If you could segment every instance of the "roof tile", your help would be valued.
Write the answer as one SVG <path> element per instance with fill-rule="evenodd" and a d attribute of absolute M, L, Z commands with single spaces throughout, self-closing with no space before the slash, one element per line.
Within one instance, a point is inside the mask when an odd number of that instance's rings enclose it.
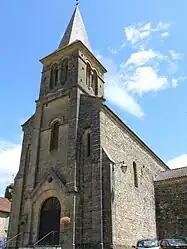
<path fill-rule="evenodd" d="M 159 173 L 156 178 L 155 181 L 161 181 L 170 179 L 179 178 L 187 176 L 187 167 L 181 167 L 183 168 L 179 168 L 171 170 L 164 171 Z"/>
<path fill-rule="evenodd" d="M 0 210 L 1 212 L 5 212 L 10 213 L 11 207 L 11 203 L 8 199 L 1 197 L 0 198 Z"/>

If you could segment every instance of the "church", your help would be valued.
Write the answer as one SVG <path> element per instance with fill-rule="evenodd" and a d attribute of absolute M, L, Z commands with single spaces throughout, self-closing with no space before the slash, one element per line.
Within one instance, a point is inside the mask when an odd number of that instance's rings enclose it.
<path fill-rule="evenodd" d="M 36 103 L 35 113 L 22 125 L 23 137 L 22 150 L 19 170 L 16 176 L 8 236 L 7 248 L 11 248 L 56 247 L 67 249 L 81 248 L 90 249 L 114 248 L 121 249 L 130 247 L 136 243 L 139 238 L 157 238 L 156 224 L 154 179 L 161 173 L 169 170 L 164 162 L 131 130 L 124 124 L 116 114 L 105 105 L 105 96 L 104 92 L 105 86 L 104 76 L 107 71 L 98 59 L 94 56 L 78 6 L 76 7 L 58 48 L 41 60 L 42 66 L 42 73 L 39 97 Z"/>

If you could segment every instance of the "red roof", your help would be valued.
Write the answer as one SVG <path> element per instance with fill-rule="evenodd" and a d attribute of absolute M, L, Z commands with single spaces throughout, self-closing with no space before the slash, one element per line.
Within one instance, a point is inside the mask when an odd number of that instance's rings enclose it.
<path fill-rule="evenodd" d="M 8 199 L 1 197 L 0 198 L 0 211 L 3 212 L 10 213 L 11 207 L 11 203 Z"/>

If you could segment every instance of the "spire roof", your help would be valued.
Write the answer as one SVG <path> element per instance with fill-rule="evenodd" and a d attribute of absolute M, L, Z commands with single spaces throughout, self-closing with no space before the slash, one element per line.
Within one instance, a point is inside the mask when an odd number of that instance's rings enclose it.
<path fill-rule="evenodd" d="M 69 23 L 63 36 L 59 46 L 58 49 L 61 49 L 66 46 L 69 45 L 77 40 L 81 41 L 88 49 L 91 49 L 86 30 L 84 25 L 83 20 L 80 13 L 78 6 L 76 6 L 76 7 Z"/>

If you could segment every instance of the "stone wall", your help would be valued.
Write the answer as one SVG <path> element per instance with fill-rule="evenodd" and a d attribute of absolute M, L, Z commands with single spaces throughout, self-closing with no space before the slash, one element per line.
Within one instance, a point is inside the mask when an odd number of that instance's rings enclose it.
<path fill-rule="evenodd" d="M 174 236 L 186 236 L 187 232 L 187 195 L 186 191 L 187 187 L 187 177 L 183 177 L 181 178 L 177 178 L 168 180 L 160 181 L 155 183 L 156 210 L 157 218 L 157 227 L 158 235 L 160 239 L 173 237 Z"/>
<path fill-rule="evenodd" d="M 108 155 L 109 158 L 115 162 L 125 161 L 127 168 L 126 173 L 123 173 L 120 167 L 120 164 L 116 164 L 113 169 L 111 176 L 112 176 L 112 189 L 113 193 L 112 212 L 112 223 L 113 243 L 120 248 L 122 247 L 135 245 L 138 239 L 147 238 L 155 238 L 156 236 L 154 186 L 153 179 L 157 172 L 166 168 L 166 167 L 147 147 L 143 145 L 141 141 L 124 125 L 116 117 L 108 108 L 104 107 L 101 113 L 101 138 L 102 146 Z M 133 167 L 133 162 L 135 162 L 137 167 L 137 171 L 138 187 L 135 187 Z M 105 163 L 104 167 L 110 167 Z"/>
<path fill-rule="evenodd" d="M 68 130 L 69 124 L 68 126 L 69 112 L 68 114 L 69 106 L 69 99 L 68 95 L 57 99 L 56 99 L 44 105 L 43 106 L 43 111 L 41 128 L 40 139 L 40 143 L 38 157 L 38 165 L 36 177 L 36 183 L 40 182 L 46 172 L 48 172 L 50 168 L 54 168 L 61 174 L 65 175 L 67 162 L 67 154 L 68 134 Z M 50 151 L 51 129 L 51 123 L 59 120 L 60 127 L 59 125 L 59 134 L 58 151 Z"/>
<path fill-rule="evenodd" d="M 98 78 L 98 97 L 104 97 L 104 72 L 95 60 L 93 60 L 93 56 L 92 58 L 89 53 L 86 53 L 81 50 L 79 51 L 78 64 L 78 83 L 81 88 L 90 95 L 94 96 L 96 94 L 92 91 L 94 90 L 86 84 L 86 71 L 87 63 L 89 63 L 91 67 L 92 70 L 96 70 Z"/>
<path fill-rule="evenodd" d="M 92 139 L 93 147 L 93 161 L 86 162 L 85 166 L 85 184 L 89 185 L 90 179 L 86 178 L 90 173 L 90 164 L 93 171 L 92 187 L 88 187 L 92 189 L 97 188 L 93 192 L 92 200 L 93 200 L 91 213 L 89 210 L 89 215 L 92 221 L 90 229 L 92 234 L 89 241 L 101 241 L 101 237 L 100 230 L 102 230 L 101 215 L 102 210 L 100 205 L 101 195 L 98 194 L 101 189 L 99 184 L 101 184 L 100 178 L 101 162 L 100 157 L 101 153 L 100 142 L 100 135 L 99 110 L 97 106 L 97 102 L 95 98 L 91 99 L 89 96 L 82 98 L 80 104 L 80 91 L 86 93 L 91 94 L 89 87 L 86 83 L 86 64 L 88 60 L 92 66 L 98 73 L 99 96 L 103 95 L 104 84 L 103 77 L 105 71 L 100 64 L 84 47 L 77 43 L 67 48 L 41 60 L 43 67 L 39 98 L 36 102 L 36 111 L 32 118 L 23 126 L 24 134 L 20 167 L 15 182 L 15 188 L 12 206 L 12 213 L 10 221 L 10 237 L 11 237 L 23 231 L 29 235 L 25 238 L 21 237 L 19 245 L 25 245 L 36 242 L 38 231 L 39 216 L 40 208 L 38 205 L 42 203 L 42 194 L 39 189 L 43 190 L 45 198 L 51 197 L 50 193 L 56 194 L 62 200 L 67 196 L 65 208 L 70 212 L 72 222 L 67 233 L 68 235 L 68 243 L 75 244 L 75 210 L 79 204 L 79 193 L 77 193 L 77 181 L 79 181 L 77 166 L 78 166 L 77 157 L 77 133 L 79 123 L 83 130 L 87 126 L 86 119 L 87 119 L 93 133 Z M 55 151 L 50 151 L 51 130 L 51 123 L 56 120 L 60 121 L 59 132 L 58 149 Z M 49 174 L 53 170 L 66 187 L 62 195 L 57 185 L 53 188 L 47 181 L 47 174 Z M 85 200 L 84 219 L 84 232 L 83 236 L 86 241 L 87 224 L 89 219 L 87 210 L 88 206 L 87 201 L 91 197 L 84 185 L 85 192 L 84 194 Z M 61 78 L 62 68 L 62 60 L 68 59 L 68 74 L 66 82 L 62 82 Z M 56 83 L 52 89 L 50 85 L 51 77 L 51 70 L 55 64 L 58 68 L 58 74 Z M 54 182 L 58 182 L 54 175 Z M 100 220 L 96 219 L 99 215 Z"/>
<path fill-rule="evenodd" d="M 69 48 L 53 55 L 52 57 L 48 57 L 43 63 L 43 68 L 41 81 L 40 90 L 40 99 L 42 99 L 52 94 L 56 94 L 56 92 L 60 90 L 63 91 L 75 86 L 77 83 L 77 70 L 78 64 L 77 66 L 78 58 L 78 49 L 74 47 L 69 47 Z M 58 81 L 56 85 L 53 89 L 50 88 L 50 84 L 51 78 L 52 77 L 51 72 L 53 65 L 57 65 L 59 71 L 58 76 Z M 62 64 L 64 60 L 68 59 L 68 74 L 67 81 L 62 84 L 61 78 L 61 74 Z"/>
<path fill-rule="evenodd" d="M 9 214 L 8 213 L 0 212 L 0 237 L 6 237 L 7 235 L 7 231 L 5 231 L 6 218 L 10 217 L 9 216 Z"/>
<path fill-rule="evenodd" d="M 20 163 L 19 170 L 16 176 L 14 183 L 13 200 L 12 200 L 10 217 L 8 233 L 8 240 L 13 237 L 19 234 L 20 232 L 20 220 L 23 213 L 23 207 L 25 200 L 25 198 L 23 198 L 23 194 L 26 193 L 25 182 L 29 174 L 30 169 L 31 171 L 30 164 L 26 163 L 27 159 L 28 152 L 28 148 L 30 150 L 29 146 L 31 143 L 33 132 L 33 124 L 34 116 L 33 116 L 23 125 L 24 137 L 23 135 L 22 149 Z M 16 246 L 16 240 L 14 240 L 8 245 L 12 247 Z"/>
<path fill-rule="evenodd" d="M 102 101 L 98 98 L 82 95 L 80 97 L 79 127 L 78 125 L 78 159 L 79 165 L 77 170 L 78 185 L 81 195 L 81 199 L 80 206 L 77 206 L 76 211 L 77 222 L 76 227 L 76 244 L 77 248 L 101 248 L 103 236 L 102 235 L 103 231 L 102 230 L 102 165 L 101 160 L 102 156 L 102 152 L 100 144 L 100 121 L 99 123 L 100 108 Z M 87 138 L 88 132 L 90 135 L 90 155 L 87 155 Z"/>

